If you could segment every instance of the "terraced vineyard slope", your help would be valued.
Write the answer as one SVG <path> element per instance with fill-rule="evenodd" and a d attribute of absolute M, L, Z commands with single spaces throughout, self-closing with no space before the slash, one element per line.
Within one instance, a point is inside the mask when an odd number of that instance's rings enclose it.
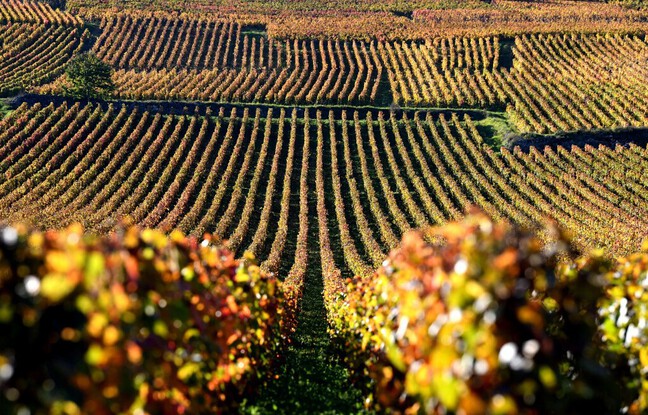
<path fill-rule="evenodd" d="M 298 207 L 323 192 L 325 211 L 335 221 L 329 226 L 340 269 L 361 273 L 379 264 L 386 253 L 406 230 L 457 218 L 473 203 L 494 218 L 533 226 L 549 216 L 576 234 L 582 247 L 603 246 L 618 254 L 633 250 L 647 235 L 648 183 L 643 173 L 648 163 L 646 149 L 640 146 L 551 148 L 494 152 L 486 145 L 471 117 L 452 114 L 374 112 L 266 109 L 213 107 L 203 114 L 170 115 L 137 107 L 72 103 L 57 106 L 47 103 L 22 106 L 0 124 L 1 216 L 11 221 L 27 221 L 42 227 L 60 227 L 75 221 L 100 232 L 110 229 L 119 217 L 128 216 L 143 226 L 179 230 L 198 235 L 208 231 L 228 240 L 231 248 L 240 253 L 249 248 L 272 269 L 300 261 L 299 227 L 309 217 Z M 300 177 L 320 152 L 322 189 L 310 188 Z M 621 236 L 619 240 L 609 239 L 610 232 Z"/>
<path fill-rule="evenodd" d="M 648 0 L 584 1 L 441 0 L 387 1 L 274 0 L 119 1 L 51 0 L 45 2 L 0 0 L 0 332 L 12 334 L 0 340 L 0 414 L 157 413 L 371 413 L 382 410 L 409 413 L 569 413 L 610 406 L 632 415 L 648 411 L 648 352 L 646 255 L 636 253 L 648 245 Z M 25 349 L 39 358 L 25 359 Z"/>

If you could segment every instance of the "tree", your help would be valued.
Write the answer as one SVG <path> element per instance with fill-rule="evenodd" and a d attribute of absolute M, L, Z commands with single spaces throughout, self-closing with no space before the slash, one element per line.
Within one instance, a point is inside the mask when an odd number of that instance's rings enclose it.
<path fill-rule="evenodd" d="M 66 6 L 66 0 L 45 0 L 44 2 L 48 4 L 53 8 L 56 9 L 65 10 Z"/>
<path fill-rule="evenodd" d="M 108 64 L 102 61 L 92 53 L 86 53 L 75 56 L 69 63 L 66 69 L 66 75 L 69 87 L 65 87 L 65 92 L 76 97 L 87 98 L 98 98 L 103 97 L 113 91 L 115 88 L 112 78 L 113 68 Z"/>

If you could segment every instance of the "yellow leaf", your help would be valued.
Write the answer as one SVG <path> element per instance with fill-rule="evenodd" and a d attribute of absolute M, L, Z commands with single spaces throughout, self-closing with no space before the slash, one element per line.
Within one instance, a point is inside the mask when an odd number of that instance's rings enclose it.
<path fill-rule="evenodd" d="M 551 389 L 555 387 L 557 383 L 556 376 L 552 369 L 546 366 L 542 366 L 539 371 L 539 378 L 542 383 L 546 388 Z"/>
<path fill-rule="evenodd" d="M 105 345 L 110 346 L 114 345 L 121 338 L 121 334 L 119 330 L 114 326 L 113 327 L 112 325 L 107 327 L 104 331 L 103 336 L 103 341 Z"/>
<path fill-rule="evenodd" d="M 640 349 L 640 358 L 641 366 L 645 368 L 646 367 L 648 367 L 648 348 L 644 348 L 646 347 Z"/>
<path fill-rule="evenodd" d="M 463 391 L 459 381 L 448 374 L 438 376 L 434 376 L 433 381 L 439 400 L 443 405 L 451 411 L 454 412 L 458 406 L 459 398 Z"/>
<path fill-rule="evenodd" d="M 85 359 L 88 364 L 92 366 L 96 366 L 100 365 L 104 361 L 105 355 L 103 350 L 98 344 L 92 344 L 89 348 L 85 355 Z"/>
<path fill-rule="evenodd" d="M 241 267 L 237 271 L 235 277 L 235 281 L 241 283 L 245 283 L 250 281 L 251 279 L 250 275 L 246 272 L 246 270 Z"/>
<path fill-rule="evenodd" d="M 103 274 L 105 265 L 105 261 L 104 257 L 101 253 L 97 252 L 91 252 L 87 258 L 87 262 L 85 267 L 84 280 L 84 284 L 87 289 L 91 289 L 95 285 L 98 278 Z"/>
<path fill-rule="evenodd" d="M 559 307 L 559 305 L 555 299 L 548 297 L 542 301 L 543 306 L 549 311 L 553 312 L 557 310 Z"/>
<path fill-rule="evenodd" d="M 104 314 L 98 313 L 94 313 L 89 319 L 86 329 L 87 331 L 92 337 L 99 338 L 104 328 L 108 323 L 108 318 Z"/>
<path fill-rule="evenodd" d="M 178 242 L 176 243 L 182 242 L 185 238 L 184 234 L 180 231 L 179 230 L 174 230 L 170 235 L 170 239 L 174 242 Z"/>
<path fill-rule="evenodd" d="M 64 274 L 71 270 L 73 264 L 70 258 L 64 252 L 58 251 L 49 251 L 46 257 L 46 262 L 48 269 L 58 273 Z"/>
<path fill-rule="evenodd" d="M 155 256 L 155 252 L 152 248 L 148 247 L 147 247 L 143 249 L 142 253 L 142 257 L 147 260 L 152 260 Z"/>
<path fill-rule="evenodd" d="M 181 270 L 181 274 L 185 281 L 192 281 L 195 276 L 195 272 L 193 268 L 189 266 L 186 266 Z"/>
<path fill-rule="evenodd" d="M 36 250 L 41 248 L 44 242 L 44 235 L 41 233 L 34 233 L 29 236 L 28 240 L 28 244 L 32 249 Z"/>
<path fill-rule="evenodd" d="M 500 395 L 496 395 L 491 399 L 491 404 L 490 413 L 497 415 L 513 415 L 518 413 L 516 404 L 514 400 L 509 396 Z"/>
<path fill-rule="evenodd" d="M 370 336 L 369 335 L 365 335 L 364 337 L 363 335 L 361 346 L 361 350 L 365 351 L 368 344 L 370 340 Z"/>
<path fill-rule="evenodd" d="M 406 371 L 406 365 L 403 359 L 402 352 L 399 347 L 393 344 L 386 344 L 385 351 L 386 351 L 386 355 L 391 364 L 395 367 L 401 371 Z"/>
<path fill-rule="evenodd" d="M 200 336 L 200 332 L 199 330 L 194 328 L 190 328 L 184 333 L 183 340 L 184 342 L 188 342 L 191 338 Z"/>
<path fill-rule="evenodd" d="M 52 302 L 55 303 L 59 302 L 72 292 L 76 288 L 76 283 L 74 282 L 64 274 L 48 274 L 42 279 L 40 290 L 42 296 Z"/>
<path fill-rule="evenodd" d="M 84 294 L 77 297 L 76 302 L 76 306 L 79 311 L 84 314 L 87 315 L 91 313 L 95 306 L 94 302 L 92 301 L 90 297 Z"/>
<path fill-rule="evenodd" d="M 189 362 L 184 365 L 179 369 L 177 374 L 179 379 L 182 381 L 185 381 L 189 379 L 192 375 L 200 371 L 200 369 L 201 369 L 199 364 L 193 362 Z"/>
<path fill-rule="evenodd" d="M 81 415 L 81 410 L 74 402 L 70 401 L 55 401 L 52 405 L 50 412 L 51 415 Z"/>
<path fill-rule="evenodd" d="M 168 328 L 164 322 L 159 320 L 157 320 L 154 324 L 153 328 L 153 332 L 157 335 L 164 338 L 164 337 L 168 336 Z"/>

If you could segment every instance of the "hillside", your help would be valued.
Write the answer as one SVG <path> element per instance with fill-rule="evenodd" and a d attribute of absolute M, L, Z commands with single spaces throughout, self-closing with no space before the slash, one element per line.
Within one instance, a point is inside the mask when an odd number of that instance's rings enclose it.
<path fill-rule="evenodd" d="M 129 402 L 152 413 L 214 412 L 275 413 L 357 413 L 392 410 L 425 413 L 460 413 L 454 394 L 413 390 L 404 373 L 423 364 L 419 361 L 400 361 L 416 354 L 387 321 L 403 311 L 399 303 L 381 303 L 390 291 L 406 298 L 405 288 L 388 285 L 389 263 L 416 229 L 427 235 L 416 245 L 434 268 L 448 256 L 457 264 L 468 261 L 446 247 L 427 233 L 432 227 L 448 241 L 459 231 L 468 239 L 491 226 L 510 236 L 471 258 L 484 262 L 472 278 L 498 294 L 488 274 L 511 249 L 524 253 L 502 269 L 526 279 L 521 269 L 578 279 L 575 275 L 595 275 L 588 282 L 611 278 L 613 260 L 634 262 L 648 239 L 648 13 L 641 3 L 561 1 L 329 1 L 325 0 L 265 1 L 212 0 L 182 1 L 0 1 L 0 240 L 0 328 L 10 320 L 28 332 L 36 327 L 14 319 L 12 301 L 29 302 L 14 284 L 57 266 L 62 255 L 78 266 L 95 251 L 108 258 L 96 286 L 69 270 L 74 291 L 36 301 L 32 313 L 57 313 L 58 307 L 79 307 L 75 296 L 106 291 L 105 298 L 121 298 L 101 284 L 110 280 L 127 291 L 132 270 L 177 284 L 187 297 L 178 298 L 156 285 L 139 284 L 131 305 L 147 325 L 146 305 L 189 302 L 213 280 L 233 290 L 218 297 L 237 317 L 230 360 L 244 359 L 245 376 L 230 368 L 219 396 L 186 357 L 182 344 L 195 333 L 179 327 L 172 340 L 146 371 L 133 361 L 129 369 L 145 378 L 161 363 L 165 369 L 164 388 L 152 380 L 129 386 Z M 77 408 L 55 413 L 113 413 L 129 411 L 111 390 L 98 392 L 76 378 L 63 388 Z M 75 94 L 69 68 L 81 56 L 95 56 L 109 72 L 114 88 L 89 96 Z M 6 387 L 2 368 L 15 357 L 0 346 L 0 413 L 25 414 L 17 403 L 58 400 L 45 389 L 34 393 L 25 383 Z M 489 403 L 489 413 L 536 413 L 536 400 L 514 393 L 515 408 Z M 263 294 L 277 306 L 268 316 L 248 293 L 257 277 L 272 286 Z M 277 325 L 251 330 L 250 310 Z M 468 386 L 481 405 L 494 397 L 480 390 L 482 380 Z M 572 263 L 573 275 L 555 265 L 581 255 L 590 259 Z M 431 278 L 410 251 L 413 275 Z M 571 303 L 552 290 L 557 307 L 569 315 Z M 113 325 L 130 334 L 131 325 L 106 312 Z M 542 257 L 529 254 L 538 244 L 557 251 Z M 215 400 L 191 407 L 190 400 L 212 392 Z M 592 312 L 593 303 L 578 296 L 581 316 Z M 229 260 L 214 269 L 213 256 L 210 246 Z M 109 370 L 91 359 L 84 371 Z M 105 397 L 92 404 L 78 400 L 96 393 Z M 534 280 L 520 289 L 535 299 Z M 475 406 L 463 413 L 483 413 L 487 406 Z M 133 342 L 146 349 L 148 328 L 143 338 Z M 78 318 L 93 321 L 86 307 Z M 250 277 L 235 277 L 244 266 Z M 15 244 L 30 253 L 16 255 Z M 206 325 L 222 323 L 210 315 Z M 211 276 L 192 282 L 194 274 Z M 450 276 L 448 286 L 462 285 Z M 198 318 L 193 328 L 204 333 Z M 35 405 L 32 414 L 48 411 Z M 351 301 L 357 309 L 342 311 Z"/>

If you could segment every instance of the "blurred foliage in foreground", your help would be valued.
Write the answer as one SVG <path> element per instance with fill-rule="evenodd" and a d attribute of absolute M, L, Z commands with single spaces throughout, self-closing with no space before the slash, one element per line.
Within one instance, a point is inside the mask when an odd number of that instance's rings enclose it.
<path fill-rule="evenodd" d="M 566 236 L 551 226 L 543 232 L 548 245 L 531 233 L 477 215 L 421 233 L 408 233 L 375 275 L 348 281 L 348 290 L 329 306 L 330 330 L 345 348 L 345 361 L 359 376 L 369 375 L 367 406 L 403 413 L 525 414 L 552 413 L 646 413 L 648 402 L 648 252 L 611 260 L 598 250 L 577 259 Z M 262 273 L 250 256 L 238 261 L 228 250 L 174 232 L 169 237 L 157 231 L 124 227 L 103 238 L 84 234 L 79 226 L 62 231 L 31 232 L 19 227 L 0 227 L 0 413 L 63 414 L 170 414 L 229 413 L 268 377 L 281 356 L 283 341 L 293 330 L 299 300 L 289 286 L 283 288 L 274 276 Z"/>
<path fill-rule="evenodd" d="M 370 376 L 368 405 L 404 413 L 522 414 L 555 413 L 640 413 L 648 410 L 648 290 L 648 254 L 641 253 L 613 261 L 605 258 L 602 252 L 595 252 L 575 260 L 567 237 L 553 227 L 546 231 L 553 243 L 546 245 L 533 235 L 504 224 L 494 224 L 487 217 L 478 215 L 422 233 L 408 233 L 374 276 L 349 280 L 347 292 L 340 297 L 330 316 L 331 331 L 345 350 L 345 359 L 351 367 Z"/>
<path fill-rule="evenodd" d="M 128 227 L 101 238 L 84 235 L 81 227 L 73 226 L 64 231 L 39 233 L 11 227 L 0 228 L 0 395 L 0 413 L 105 414 L 120 413 L 143 414 L 217 413 L 230 412 L 241 398 L 263 378 L 279 352 L 281 308 L 281 289 L 276 277 L 262 273 L 250 257 L 239 262 L 228 250 L 175 233 L 167 236 L 159 232 Z"/>

